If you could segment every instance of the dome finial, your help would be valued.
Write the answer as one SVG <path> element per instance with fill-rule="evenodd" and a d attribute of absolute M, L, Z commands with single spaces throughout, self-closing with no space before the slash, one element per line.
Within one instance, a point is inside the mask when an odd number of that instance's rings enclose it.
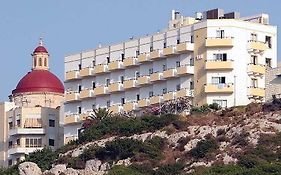
<path fill-rule="evenodd" d="M 42 35 L 39 39 L 39 45 L 42 46 L 43 46 L 43 39 Z"/>

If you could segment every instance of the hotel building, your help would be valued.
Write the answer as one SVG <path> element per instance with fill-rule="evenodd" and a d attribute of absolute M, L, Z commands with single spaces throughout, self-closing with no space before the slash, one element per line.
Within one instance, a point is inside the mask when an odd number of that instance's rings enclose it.
<path fill-rule="evenodd" d="M 247 104 L 254 101 L 265 101 L 265 74 L 267 66 L 274 68 L 277 64 L 277 27 L 269 25 L 269 17 L 266 13 L 247 17 L 240 17 L 238 12 L 226 13 L 219 8 L 201 13 L 197 13 L 195 18 L 181 16 L 179 12 L 173 11 L 168 28 L 154 34 L 138 38 L 132 38 L 127 41 L 106 46 L 101 46 L 95 49 L 71 55 L 65 57 L 65 85 L 66 91 L 65 106 L 65 142 L 77 138 L 77 129 L 81 127 L 82 122 L 95 108 L 108 108 L 115 113 L 132 111 L 138 114 L 149 105 L 157 105 L 172 100 L 183 97 L 189 98 L 196 107 L 205 104 L 217 103 L 223 107 L 228 107 Z"/>
<path fill-rule="evenodd" d="M 24 159 L 26 154 L 39 150 L 46 146 L 55 149 L 64 144 L 63 137 L 63 131 L 62 124 L 64 120 L 60 118 L 61 114 L 60 107 L 64 100 L 64 87 L 60 80 L 53 74 L 49 70 L 49 54 L 45 47 L 41 43 L 34 51 L 32 55 L 32 70 L 25 75 L 19 82 L 15 89 L 10 96 L 10 102 L 6 102 L 0 103 L 0 131 L 0 166 L 4 166 L 4 167 L 13 165 Z"/>

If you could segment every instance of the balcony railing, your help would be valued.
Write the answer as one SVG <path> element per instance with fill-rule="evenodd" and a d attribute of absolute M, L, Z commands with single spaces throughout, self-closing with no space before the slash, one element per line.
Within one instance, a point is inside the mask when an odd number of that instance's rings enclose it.
<path fill-rule="evenodd" d="M 138 81 L 136 79 L 133 79 L 129 80 L 125 80 L 123 84 L 124 84 L 124 89 L 129 89 L 136 88 L 138 85 Z"/>
<path fill-rule="evenodd" d="M 84 68 L 80 70 L 80 77 L 82 77 L 93 76 L 94 74 L 94 68 L 90 67 L 86 67 L 88 68 Z"/>
<path fill-rule="evenodd" d="M 108 65 L 104 64 L 98 64 L 100 65 L 96 65 L 94 69 L 94 73 L 97 74 L 101 74 L 109 72 L 108 71 Z"/>
<path fill-rule="evenodd" d="M 233 39 L 234 41 L 233 37 L 222 37 L 224 38 L 216 37 L 210 37 L 206 38 L 206 42 L 205 45 L 207 47 L 233 47 Z"/>
<path fill-rule="evenodd" d="M 150 104 L 152 105 L 161 103 L 163 99 L 163 96 L 152 96 L 150 99 Z"/>
<path fill-rule="evenodd" d="M 10 130 L 9 129 L 9 134 L 10 136 L 17 135 L 23 135 L 28 134 L 37 135 L 41 135 L 45 134 L 45 129 L 43 128 L 21 128 L 17 127 L 19 128 L 14 128 Z"/>
<path fill-rule="evenodd" d="M 93 89 L 85 89 L 81 91 L 80 94 L 80 99 L 85 99 L 94 97 L 94 93 Z"/>
<path fill-rule="evenodd" d="M 123 105 L 123 110 L 126 112 L 137 110 L 138 106 L 138 103 L 136 102 L 128 102 Z"/>
<path fill-rule="evenodd" d="M 150 83 L 150 76 L 146 75 L 144 76 L 142 76 L 137 79 L 138 83 L 138 85 L 143 86 L 141 85 L 146 85 Z"/>
<path fill-rule="evenodd" d="M 264 75 L 266 73 L 266 69 L 265 65 L 259 64 L 254 64 L 250 63 L 252 64 L 248 64 L 248 73 L 252 75 Z"/>
<path fill-rule="evenodd" d="M 100 96 L 108 94 L 108 87 L 104 86 L 98 86 L 100 87 L 96 87 L 94 90 L 94 96 Z"/>
<path fill-rule="evenodd" d="M 266 43 L 264 42 L 252 40 L 249 40 L 248 43 L 248 50 L 254 52 L 264 52 L 267 48 L 268 50 L 268 47 Z"/>
<path fill-rule="evenodd" d="M 113 115 L 114 114 L 118 113 L 123 112 L 123 106 L 119 105 L 116 105 L 109 107 L 109 111 L 112 111 Z"/>
<path fill-rule="evenodd" d="M 109 92 L 113 93 L 114 92 L 118 92 L 123 91 L 123 84 L 119 82 L 115 82 L 117 83 L 113 83 L 108 86 L 108 88 Z"/>
<path fill-rule="evenodd" d="M 185 88 L 186 89 L 180 89 L 180 90 L 176 92 L 176 98 L 190 97 L 194 97 L 194 90 L 189 89 Z"/>
<path fill-rule="evenodd" d="M 190 42 L 183 42 L 185 43 L 181 43 L 176 45 L 176 51 L 180 53 L 189 52 L 195 51 L 194 50 L 194 44 Z"/>
<path fill-rule="evenodd" d="M 72 71 L 66 72 L 65 77 L 65 81 L 70 81 L 80 79 L 79 71 L 77 70 Z"/>
<path fill-rule="evenodd" d="M 130 58 L 125 58 L 123 62 L 124 67 L 129 67 L 134 66 L 138 64 L 138 59 L 133 57 L 128 57 Z"/>
<path fill-rule="evenodd" d="M 169 46 L 171 47 L 164 48 L 163 51 L 163 56 L 169 56 L 177 54 L 176 49 L 174 46 Z"/>
<path fill-rule="evenodd" d="M 140 54 L 138 57 L 138 62 L 142 63 L 145 62 L 151 61 L 150 58 L 150 56 L 146 53 L 142 53 L 144 54 Z"/>
<path fill-rule="evenodd" d="M 138 101 L 138 107 L 141 108 L 146 107 L 150 105 L 150 100 L 146 98 L 144 99 L 142 99 Z"/>
<path fill-rule="evenodd" d="M 79 101 L 80 100 L 80 96 L 79 92 L 69 92 L 65 94 L 65 101 L 68 102 L 72 102 Z"/>
<path fill-rule="evenodd" d="M 119 70 L 125 68 L 123 66 L 123 62 L 121 61 L 112 61 L 114 62 L 110 62 L 108 65 L 108 70 L 110 71 Z"/>
<path fill-rule="evenodd" d="M 163 78 L 166 79 L 172 78 L 177 76 L 177 69 L 173 68 L 171 69 L 169 69 L 163 72 Z"/>
<path fill-rule="evenodd" d="M 150 58 L 151 60 L 155 60 L 161 58 L 162 58 L 162 54 L 160 50 L 156 50 L 152 52 L 150 52 Z"/>
<path fill-rule="evenodd" d="M 163 95 L 163 99 L 164 101 L 168 101 L 172 100 L 176 98 L 176 92 L 169 92 Z"/>
<path fill-rule="evenodd" d="M 231 84 L 226 84 L 222 83 L 220 84 L 209 84 L 205 85 L 205 93 L 233 93 L 234 90 L 233 85 L 234 84 L 229 83 Z"/>
<path fill-rule="evenodd" d="M 220 60 L 207 60 L 205 64 L 205 69 L 208 70 L 229 70 L 233 69 L 233 61 L 231 60 L 224 61 Z"/>
<path fill-rule="evenodd" d="M 153 82 L 163 80 L 163 73 L 161 72 L 156 72 L 150 75 L 150 81 Z"/>
<path fill-rule="evenodd" d="M 248 94 L 249 98 L 257 99 L 261 99 L 265 97 L 265 88 L 252 87 L 248 87 Z"/>
<path fill-rule="evenodd" d="M 175 68 L 177 69 L 177 76 L 183 76 L 187 74 L 194 74 L 194 66 L 190 65 L 184 65 L 180 67 Z"/>

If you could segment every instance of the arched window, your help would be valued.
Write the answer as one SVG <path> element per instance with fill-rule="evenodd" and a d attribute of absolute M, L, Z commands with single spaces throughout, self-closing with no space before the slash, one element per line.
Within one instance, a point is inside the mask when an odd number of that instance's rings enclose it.
<path fill-rule="evenodd" d="M 38 66 L 37 65 L 37 61 L 35 57 L 34 59 L 34 67 Z"/>
<path fill-rule="evenodd" d="M 42 58 L 39 58 L 39 66 L 42 66 Z"/>
<path fill-rule="evenodd" d="M 45 58 L 44 61 L 44 66 L 47 67 L 47 58 Z"/>

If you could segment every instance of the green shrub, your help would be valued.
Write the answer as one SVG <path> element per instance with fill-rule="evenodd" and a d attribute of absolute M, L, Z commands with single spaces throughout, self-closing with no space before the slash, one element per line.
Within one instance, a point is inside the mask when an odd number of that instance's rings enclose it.
<path fill-rule="evenodd" d="M 209 104 L 209 108 L 215 110 L 220 110 L 221 108 L 221 106 L 220 105 L 216 103 L 211 103 L 213 104 Z"/>
<path fill-rule="evenodd" d="M 218 145 L 215 139 L 211 138 L 207 138 L 209 139 L 199 141 L 196 146 L 196 147 L 190 150 L 190 152 L 191 156 L 198 159 L 200 158 L 204 158 L 206 155 L 208 153 L 218 148 Z"/>
<path fill-rule="evenodd" d="M 108 173 L 108 175 L 144 175 L 144 174 L 135 169 L 130 167 L 120 166 L 114 166 Z"/>
<path fill-rule="evenodd" d="M 199 107 L 193 107 L 191 108 L 191 112 L 192 114 L 201 113 L 205 113 L 210 111 L 209 105 L 207 104 L 205 104 Z"/>
<path fill-rule="evenodd" d="M 36 163 L 42 170 L 43 171 L 47 170 L 51 168 L 52 163 L 54 163 L 54 162 L 58 156 L 51 148 L 47 147 L 46 147 L 41 150 L 38 150 L 34 152 L 27 155 L 25 161 L 28 161 Z"/>
<path fill-rule="evenodd" d="M 181 174 L 182 170 L 183 172 L 184 166 L 182 163 L 176 163 L 171 165 L 166 165 L 158 168 L 154 174 L 157 175 L 176 175 Z"/>

